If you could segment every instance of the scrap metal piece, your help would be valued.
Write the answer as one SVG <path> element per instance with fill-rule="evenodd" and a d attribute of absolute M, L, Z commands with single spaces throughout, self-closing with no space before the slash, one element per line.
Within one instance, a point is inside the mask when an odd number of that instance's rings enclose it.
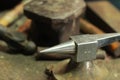
<path fill-rule="evenodd" d="M 75 56 L 75 60 L 76 62 L 80 62 L 92 60 L 96 58 L 96 52 L 98 48 L 103 47 L 110 44 L 111 43 L 115 41 L 116 41 L 120 40 L 120 33 L 111 33 L 109 34 L 98 34 L 92 35 L 86 34 L 88 35 L 82 35 L 72 36 L 71 38 L 72 40 L 61 44 L 53 47 L 51 48 L 50 48 L 40 51 L 40 54 L 56 53 L 62 53 L 60 54 L 65 53 L 74 53 L 72 54 L 76 53 Z"/>
<path fill-rule="evenodd" d="M 26 5 L 24 10 L 25 14 L 28 18 L 32 19 L 32 23 L 30 31 L 29 36 L 37 45 L 42 46 L 52 46 L 57 44 L 61 42 L 67 41 L 69 38 L 69 36 L 79 34 L 79 18 L 80 18 L 82 13 L 84 12 L 85 4 L 84 0 L 52 0 L 36 0 Z"/>

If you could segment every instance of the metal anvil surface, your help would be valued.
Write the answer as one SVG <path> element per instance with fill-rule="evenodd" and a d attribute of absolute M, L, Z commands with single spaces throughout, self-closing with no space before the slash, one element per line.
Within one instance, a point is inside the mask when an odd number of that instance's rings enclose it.
<path fill-rule="evenodd" d="M 39 55 L 40 54 L 44 54 L 55 53 L 60 53 L 58 54 L 62 53 L 60 54 L 66 53 L 75 55 L 75 61 L 78 62 L 90 61 L 96 59 L 96 53 L 98 48 L 106 46 L 115 41 L 116 41 L 120 40 L 120 33 L 110 33 L 108 34 L 98 34 L 88 35 L 90 34 L 86 35 L 82 35 L 72 36 L 70 41 L 63 43 L 60 44 L 50 48 L 40 51 Z"/>
<path fill-rule="evenodd" d="M 57 64 L 58 64 L 59 61 L 35 61 L 33 57 L 34 56 L 24 56 L 20 54 L 21 55 L 10 55 L 9 53 L 1 52 L 0 53 L 0 75 L 1 73 L 0 78 L 2 80 L 22 80 L 20 79 L 25 80 L 49 80 L 47 75 L 45 73 L 45 68 L 49 65 L 54 64 L 52 65 Z M 102 60 L 98 61 L 100 60 L 96 60 L 92 63 L 95 64 L 95 68 L 91 68 L 90 70 L 86 69 L 86 67 L 85 66 L 83 70 L 82 68 L 82 72 L 78 67 L 77 69 L 65 74 L 57 74 L 60 76 L 55 75 L 56 78 L 57 76 L 57 80 L 61 80 L 61 78 L 65 80 L 86 80 L 87 77 L 87 80 L 119 80 L 120 78 L 120 59 L 115 59 L 117 60 L 111 60 L 107 62 L 107 61 Z M 60 68 L 62 64 L 58 65 L 60 66 L 55 66 L 58 68 Z M 94 79 L 93 77 L 94 75 Z"/>

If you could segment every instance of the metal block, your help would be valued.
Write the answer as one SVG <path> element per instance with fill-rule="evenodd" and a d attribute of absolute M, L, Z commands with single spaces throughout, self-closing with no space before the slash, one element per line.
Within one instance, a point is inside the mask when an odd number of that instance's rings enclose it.
<path fill-rule="evenodd" d="M 31 27 L 30 36 L 31 37 L 33 41 L 35 41 L 37 45 L 44 46 L 52 46 L 61 42 L 67 41 L 71 35 L 79 34 L 79 19 L 84 10 L 85 6 L 85 4 L 83 0 L 51 0 L 37 0 L 33 1 L 25 6 L 25 10 L 24 11 L 26 16 L 31 19 L 33 20 Z"/>
<path fill-rule="evenodd" d="M 88 38 L 87 36 L 87 38 L 84 36 L 79 37 L 81 36 L 72 36 L 71 39 L 75 42 L 76 46 L 76 53 L 75 58 L 76 60 L 74 61 L 80 62 L 89 61 L 95 59 L 96 59 L 96 54 L 98 46 L 98 44 L 97 40 L 93 39 L 95 38 L 90 37 Z"/>

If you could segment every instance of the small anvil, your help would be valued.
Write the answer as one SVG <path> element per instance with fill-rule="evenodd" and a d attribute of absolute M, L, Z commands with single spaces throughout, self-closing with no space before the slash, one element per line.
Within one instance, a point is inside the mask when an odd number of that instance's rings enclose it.
<path fill-rule="evenodd" d="M 107 34 L 95 34 L 89 35 L 91 34 L 81 35 L 71 36 L 70 38 L 71 40 L 67 42 L 63 43 L 60 44 L 51 48 L 50 48 L 40 51 L 40 54 L 45 54 L 54 53 L 58 53 L 62 54 L 65 53 L 74 54 L 75 56 L 75 58 L 74 58 L 76 62 L 90 61 L 96 59 L 96 53 L 97 49 L 105 46 L 108 45 L 113 42 L 116 41 L 120 40 L 120 33 L 109 33 Z"/>

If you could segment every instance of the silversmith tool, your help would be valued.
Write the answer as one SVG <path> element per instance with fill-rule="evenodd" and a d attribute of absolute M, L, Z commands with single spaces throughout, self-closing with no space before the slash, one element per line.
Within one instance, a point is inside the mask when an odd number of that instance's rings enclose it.
<path fill-rule="evenodd" d="M 62 43 L 56 46 L 40 51 L 39 55 L 40 54 L 44 54 L 55 53 L 62 53 L 60 54 L 64 53 L 68 53 L 72 55 L 74 54 L 75 56 L 74 58 L 76 62 L 90 61 L 91 60 L 96 59 L 96 53 L 97 49 L 105 46 L 108 45 L 113 42 L 116 41 L 120 40 L 120 33 L 111 33 L 107 34 L 99 34 L 89 35 L 91 34 L 81 35 L 71 36 L 70 38 L 71 40 L 64 43 Z"/>
<path fill-rule="evenodd" d="M 82 18 L 80 20 L 81 26 L 82 27 L 80 27 L 82 32 L 84 33 L 91 34 L 105 34 L 105 32 L 104 31 L 100 29 L 96 26 L 88 21 Z M 104 47 L 104 48 L 107 52 L 107 54 L 108 52 L 110 56 L 111 54 L 111 56 L 116 58 L 120 56 L 120 45 L 119 41 L 117 41 L 113 43 L 108 46 Z"/>

